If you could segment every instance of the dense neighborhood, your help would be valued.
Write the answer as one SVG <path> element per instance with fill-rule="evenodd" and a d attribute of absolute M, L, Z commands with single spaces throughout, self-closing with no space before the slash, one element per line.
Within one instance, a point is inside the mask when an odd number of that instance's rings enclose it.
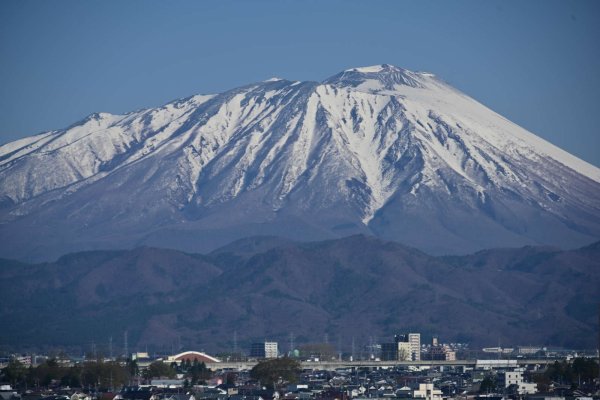
<path fill-rule="evenodd" d="M 0 400 L 281 400 L 394 398 L 435 400 L 452 399 L 469 399 L 588 400 L 600 398 L 600 382 L 597 355 L 592 353 L 554 352 L 541 348 L 525 347 L 509 349 L 499 347 L 482 349 L 483 359 L 465 359 L 466 352 L 457 345 L 440 344 L 435 337 L 431 344 L 420 344 L 420 335 L 416 333 L 395 335 L 393 342 L 374 345 L 367 352 L 367 356 L 356 357 L 352 354 L 334 354 L 328 344 L 306 345 L 282 354 L 276 341 L 253 343 L 248 354 L 228 352 L 215 357 L 200 351 L 186 351 L 171 355 L 151 355 L 146 352 L 137 352 L 118 357 L 89 354 L 83 357 L 70 357 L 65 354 L 49 356 L 14 354 L 0 359 Z"/>

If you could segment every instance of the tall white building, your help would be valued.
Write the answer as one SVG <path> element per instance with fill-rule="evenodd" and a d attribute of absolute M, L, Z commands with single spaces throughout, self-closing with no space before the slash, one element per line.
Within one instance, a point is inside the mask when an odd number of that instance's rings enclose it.
<path fill-rule="evenodd" d="M 421 359 L 421 348 L 420 333 L 409 333 L 408 336 L 408 340 L 410 344 L 411 348 L 412 358 L 415 361 L 420 361 Z"/>
<path fill-rule="evenodd" d="M 265 342 L 265 358 L 277 358 L 278 356 L 278 343 L 276 342 Z"/>
<path fill-rule="evenodd" d="M 402 361 L 407 360 L 418 361 L 421 359 L 420 346 L 421 346 L 419 333 L 409 333 L 407 334 L 403 334 L 395 335 L 395 339 L 397 355 L 397 359 Z"/>

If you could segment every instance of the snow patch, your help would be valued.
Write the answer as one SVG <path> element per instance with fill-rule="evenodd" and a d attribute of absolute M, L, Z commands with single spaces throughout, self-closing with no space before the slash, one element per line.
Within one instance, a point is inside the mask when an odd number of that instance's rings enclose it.
<path fill-rule="evenodd" d="M 375 73 L 380 72 L 385 69 L 385 65 L 373 65 L 371 66 L 359 67 L 346 70 L 346 72 L 354 71 L 364 73 Z"/>

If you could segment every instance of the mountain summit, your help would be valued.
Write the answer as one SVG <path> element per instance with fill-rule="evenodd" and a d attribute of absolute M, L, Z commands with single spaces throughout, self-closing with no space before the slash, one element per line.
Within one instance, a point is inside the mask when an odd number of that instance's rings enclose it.
<path fill-rule="evenodd" d="M 524 130 L 429 73 L 413 72 L 385 64 L 349 69 L 319 83 L 270 79 L 214 95 L 196 95 L 155 108 L 119 115 L 96 113 L 65 129 L 18 140 L 0 147 L 0 256 L 32 260 L 49 259 L 70 251 L 103 248 L 121 248 L 142 244 L 205 252 L 238 238 L 260 234 L 276 235 L 301 240 L 322 239 L 364 233 L 399 241 L 435 254 L 463 253 L 490 247 L 544 244 L 570 247 L 589 243 L 600 238 L 600 170 Z"/>
<path fill-rule="evenodd" d="M 434 75 L 427 73 L 417 73 L 386 64 L 372 66 L 349 69 L 333 76 L 325 80 L 324 83 L 339 87 L 349 86 L 355 88 L 372 91 L 377 90 L 395 90 L 397 85 L 402 85 L 417 88 L 422 88 L 426 87 L 427 78 L 432 78 Z"/>

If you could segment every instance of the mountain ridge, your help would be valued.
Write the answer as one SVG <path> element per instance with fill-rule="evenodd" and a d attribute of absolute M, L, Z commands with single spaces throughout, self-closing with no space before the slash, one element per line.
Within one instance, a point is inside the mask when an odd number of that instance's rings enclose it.
<path fill-rule="evenodd" d="M 76 250 L 147 244 L 189 251 L 208 251 L 244 236 L 266 235 L 285 236 L 295 240 L 328 239 L 362 232 L 408 244 L 438 254 L 465 253 L 488 247 L 544 244 L 576 247 L 600 238 L 600 170 L 574 157 L 517 126 L 428 73 L 417 73 L 386 64 L 349 69 L 318 83 L 268 79 L 218 94 L 190 96 L 158 107 L 120 115 L 96 113 L 67 128 L 0 146 L 0 255 L 32 260 L 48 259 Z"/>
<path fill-rule="evenodd" d="M 208 254 L 186 254 L 173 250 L 146 247 L 122 251 L 101 251 L 73 254 L 53 262 L 31 265 L 0 259 L 0 280 L 7 282 L 0 307 L 0 318 L 7 323 L 0 333 L 0 341 L 6 346 L 85 346 L 111 336 L 118 337 L 127 329 L 131 346 L 166 346 L 179 341 L 186 347 L 198 347 L 213 351 L 229 349 L 232 331 L 237 330 L 239 343 L 249 344 L 266 336 L 284 342 L 292 331 L 300 342 L 318 342 L 326 332 L 332 338 L 339 334 L 347 349 L 352 335 L 360 344 L 372 336 L 389 339 L 398 332 L 414 330 L 423 334 L 423 340 L 437 333 L 445 341 L 471 342 L 472 347 L 496 344 L 499 339 L 506 345 L 538 344 L 579 348 L 593 348 L 599 285 L 599 244 L 569 251 L 544 248 L 492 249 L 466 256 L 434 257 L 404 245 L 362 235 L 320 242 L 300 243 L 283 239 L 279 245 L 276 238 L 248 238 Z"/>

